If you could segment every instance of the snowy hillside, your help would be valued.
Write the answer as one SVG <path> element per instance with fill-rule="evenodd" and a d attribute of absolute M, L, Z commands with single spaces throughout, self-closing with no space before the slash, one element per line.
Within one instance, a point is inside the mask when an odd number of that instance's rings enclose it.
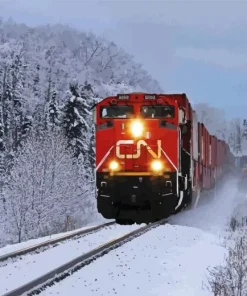
<path fill-rule="evenodd" d="M 57 91 L 58 98 L 62 100 L 63 95 L 68 89 L 68 85 L 71 80 L 75 78 L 82 84 L 86 81 L 92 84 L 96 89 L 96 96 L 102 97 L 112 93 L 108 85 L 116 85 L 128 87 L 128 90 L 133 89 L 140 89 L 150 91 L 161 91 L 159 84 L 143 69 L 142 65 L 135 63 L 133 57 L 120 48 L 114 43 L 86 32 L 79 32 L 66 26 L 60 25 L 31 28 L 23 24 L 20 25 L 10 22 L 0 24 L 0 51 L 1 63 L 11 63 L 16 62 L 19 70 L 28 85 L 24 86 L 26 98 L 33 94 L 38 99 L 46 99 L 47 93 L 40 94 L 40 91 L 48 90 L 49 81 L 51 78 L 52 88 Z"/>
<path fill-rule="evenodd" d="M 0 245 L 16 242 L 73 229 L 92 222 L 97 214 L 95 210 L 94 185 L 94 128 L 90 109 L 96 101 L 107 95 L 133 91 L 162 91 L 158 83 L 127 53 L 112 42 L 86 32 L 80 32 L 62 25 L 31 28 L 23 24 L 17 24 L 10 22 L 0 22 L 0 210 Z"/>

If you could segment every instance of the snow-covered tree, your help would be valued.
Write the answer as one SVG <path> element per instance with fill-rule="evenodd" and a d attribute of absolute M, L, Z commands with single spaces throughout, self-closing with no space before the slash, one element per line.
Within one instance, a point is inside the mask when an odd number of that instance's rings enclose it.
<path fill-rule="evenodd" d="M 232 152 L 236 155 L 241 155 L 243 151 L 243 129 L 241 124 L 241 120 L 239 118 L 235 118 L 229 122 L 229 127 L 228 132 L 229 134 L 228 139 L 228 143 L 231 148 Z"/>
<path fill-rule="evenodd" d="M 228 123 L 225 118 L 224 111 L 220 109 L 213 107 L 206 103 L 199 103 L 201 104 L 196 104 L 193 106 L 195 109 L 198 115 L 198 120 L 204 124 L 207 128 L 210 134 L 217 136 L 219 139 L 226 140 L 227 142 L 228 136 Z"/>
<path fill-rule="evenodd" d="M 67 143 L 65 138 L 58 133 L 44 132 L 42 139 L 38 138 L 34 133 L 29 136 L 28 140 L 15 158 L 14 163 L 9 180 L 7 190 L 7 198 L 6 205 L 11 229 L 18 237 L 18 242 L 25 238 L 29 238 L 52 233 L 55 231 L 62 231 L 64 227 L 64 223 L 67 215 L 73 215 L 78 198 L 77 177 L 75 173 L 72 155 L 67 149 Z M 80 196 L 80 200 L 84 197 Z"/>
<path fill-rule="evenodd" d="M 33 120 L 32 116 L 28 115 L 25 115 L 22 122 L 21 131 L 22 129 L 21 135 L 22 143 L 25 140 L 31 130 L 32 126 L 32 122 Z"/>
<path fill-rule="evenodd" d="M 95 127 L 92 108 L 97 102 L 98 100 L 99 99 L 95 98 L 95 94 L 92 85 L 86 82 L 85 80 L 85 82 L 81 89 L 80 94 L 82 98 L 83 98 L 85 103 L 84 106 L 84 115 L 88 124 L 87 137 L 87 147 L 88 145 L 86 164 L 89 169 L 89 174 L 90 172 L 91 178 L 89 179 L 93 180 L 94 178 L 95 162 Z"/>
<path fill-rule="evenodd" d="M 87 116 L 87 103 L 85 98 L 81 98 L 78 84 L 79 83 L 75 80 L 70 83 L 70 92 L 66 95 L 70 96 L 70 97 L 64 107 L 63 114 L 63 127 L 65 131 L 65 134 L 68 139 L 69 146 L 73 148 L 75 157 L 79 157 L 80 153 L 86 159 L 87 154 L 88 150 L 87 139 L 89 127 L 87 121 L 86 114 Z"/>
<path fill-rule="evenodd" d="M 51 95 L 47 104 L 48 106 L 47 115 L 46 113 L 47 121 L 47 127 L 53 131 L 54 131 L 55 128 L 59 126 L 59 107 L 57 101 L 57 92 L 55 91 L 53 91 Z"/>
<path fill-rule="evenodd" d="M 243 135 L 242 133 L 243 138 L 247 140 L 247 121 L 245 118 L 243 121 L 243 129 L 242 127 L 243 131 Z"/>
<path fill-rule="evenodd" d="M 2 94 L 0 90 L 0 203 L 2 203 L 4 201 L 3 190 L 4 181 L 5 167 L 4 163 L 6 150 L 5 148 L 4 135 L 4 131 L 3 112 L 3 103 Z"/>
<path fill-rule="evenodd" d="M 198 115 L 198 120 L 203 123 L 204 123 L 210 133 L 216 136 L 220 139 L 224 140 L 228 143 L 230 147 L 232 152 L 236 155 L 242 155 L 243 153 L 247 153 L 247 140 L 245 137 L 245 133 L 247 136 L 247 123 L 245 120 L 242 125 L 242 120 L 239 118 L 235 118 L 231 120 L 226 120 L 224 115 L 224 111 L 210 106 L 206 103 L 202 103 L 198 104 L 195 104 L 194 107 Z"/>

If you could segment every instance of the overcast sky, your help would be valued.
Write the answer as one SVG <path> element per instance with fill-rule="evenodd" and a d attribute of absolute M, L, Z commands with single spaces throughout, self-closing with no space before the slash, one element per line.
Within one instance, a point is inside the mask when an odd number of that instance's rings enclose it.
<path fill-rule="evenodd" d="M 18 22 L 23 22 L 30 25 L 49 23 L 66 23 L 78 29 L 89 30 L 113 40 L 119 45 L 135 56 L 137 62 L 141 62 L 148 71 L 158 80 L 165 91 L 170 92 L 186 92 L 192 102 L 207 102 L 214 106 L 225 108 L 227 116 L 234 117 L 239 115 L 247 117 L 247 1 L 215 1 L 209 0 L 183 1 L 145 1 L 137 0 L 133 1 L 123 0 L 106 1 L 44 0 L 0 0 L 0 13 L 5 19 L 11 16 Z"/>

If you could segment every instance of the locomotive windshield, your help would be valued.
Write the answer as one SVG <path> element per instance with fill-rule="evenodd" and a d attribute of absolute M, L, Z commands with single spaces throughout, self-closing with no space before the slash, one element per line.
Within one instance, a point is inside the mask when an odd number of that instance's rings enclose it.
<path fill-rule="evenodd" d="M 175 116 L 175 113 L 174 106 L 169 105 L 163 106 L 153 106 L 150 105 L 146 106 L 142 106 L 141 109 L 141 116 L 145 118 L 171 118 Z"/>
<path fill-rule="evenodd" d="M 117 106 L 105 106 L 101 107 L 101 118 L 129 118 L 133 116 L 134 112 L 133 106 L 123 106 L 119 105 Z"/>

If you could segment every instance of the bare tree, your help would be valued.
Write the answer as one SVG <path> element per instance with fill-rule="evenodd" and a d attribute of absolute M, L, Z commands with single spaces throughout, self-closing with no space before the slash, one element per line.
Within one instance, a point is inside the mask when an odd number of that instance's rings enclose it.
<path fill-rule="evenodd" d="M 216 136 L 221 139 L 225 140 L 227 137 L 227 135 L 229 127 L 228 128 L 228 123 L 225 119 L 224 111 L 220 109 L 215 108 L 206 103 L 201 103 L 199 104 L 195 104 L 194 107 L 198 115 L 198 120 L 206 125 L 207 128 L 210 133 Z"/>
<path fill-rule="evenodd" d="M 236 239 L 234 246 L 229 248 L 228 255 L 225 261 L 225 266 L 219 266 L 210 271 L 209 272 L 210 276 L 209 283 L 211 290 L 214 294 L 214 296 L 245 296 L 247 292 L 247 242 L 245 237 L 240 237 Z"/>
<path fill-rule="evenodd" d="M 246 217 L 243 217 L 241 221 L 233 216 L 230 222 L 228 232 L 229 230 L 230 234 L 226 241 L 225 245 L 228 249 L 227 256 L 226 256 L 223 264 L 212 269 L 208 269 L 209 274 L 208 281 L 209 284 L 208 289 L 212 292 L 214 296 L 243 296 L 247 295 L 247 244 L 246 233 L 247 235 L 246 226 L 247 222 Z"/>
<path fill-rule="evenodd" d="M 22 241 L 23 235 L 26 238 L 34 237 L 62 230 L 66 216 L 73 214 L 78 196 L 77 183 L 78 178 L 75 173 L 72 156 L 66 149 L 67 145 L 66 141 L 61 135 L 47 132 L 41 138 L 32 133 L 25 145 L 15 160 L 7 190 L 7 206 L 8 217 L 12 228 L 18 236 L 18 241 Z M 54 229 L 54 225 L 60 225 L 60 229 Z"/>
<path fill-rule="evenodd" d="M 233 152 L 237 154 L 242 153 L 242 149 L 243 133 L 243 129 L 241 124 L 241 120 L 238 118 L 234 118 L 230 123 L 230 133 L 228 138 L 228 142 L 233 151 Z"/>

